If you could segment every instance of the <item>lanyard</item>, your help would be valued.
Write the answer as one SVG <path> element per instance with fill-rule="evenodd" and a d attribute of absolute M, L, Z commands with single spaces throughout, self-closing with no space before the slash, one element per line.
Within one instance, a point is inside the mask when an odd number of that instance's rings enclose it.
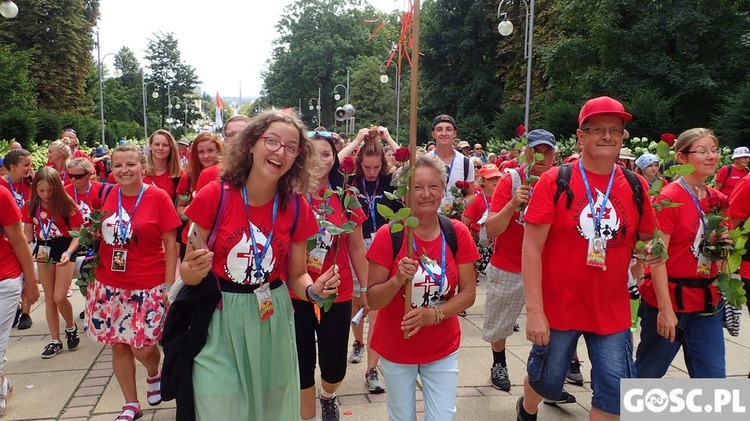
<path fill-rule="evenodd" d="M 49 213 L 46 226 L 42 223 L 41 212 L 41 203 L 39 203 L 37 209 L 37 219 L 40 225 L 40 234 L 45 242 L 48 240 L 51 227 L 54 219 Z"/>
<path fill-rule="evenodd" d="M 25 203 L 25 200 L 23 196 L 22 188 L 23 184 L 23 177 L 19 183 L 20 185 L 19 191 L 18 193 L 15 191 L 11 177 L 8 174 L 8 183 L 10 187 L 10 191 L 20 211 Z"/>
<path fill-rule="evenodd" d="M 450 165 L 447 169 L 447 175 L 445 189 L 445 193 L 447 194 L 449 190 L 449 183 L 452 172 L 452 170 L 454 163 L 456 155 L 456 153 L 454 152 Z M 433 156 L 438 156 L 437 155 L 434 149 L 432 152 Z"/>
<path fill-rule="evenodd" d="M 484 191 L 481 192 L 483 200 L 485 204 L 485 211 L 488 211 L 490 207 L 486 196 L 484 192 Z"/>
<path fill-rule="evenodd" d="M 92 185 L 89 183 L 84 197 L 83 202 L 86 202 L 87 199 Z M 78 200 L 78 192 L 76 187 L 74 187 L 75 200 L 78 205 L 82 204 L 80 203 L 82 202 Z"/>
<path fill-rule="evenodd" d="M 260 282 L 263 277 L 263 273 L 261 264 L 267 253 L 273 236 L 277 214 L 279 199 L 278 193 L 275 195 L 274 200 L 272 214 L 272 227 L 270 232 L 266 239 L 266 242 L 262 251 L 259 253 L 257 246 L 257 244 L 250 219 L 249 205 L 248 198 L 247 188 L 243 185 L 242 193 L 248 224 L 249 236 L 250 236 L 253 248 L 253 255 L 255 266 L 255 278 Z"/>
<path fill-rule="evenodd" d="M 428 267 L 424 263 L 421 258 L 416 257 L 420 264 L 420 265 L 428 274 L 434 281 L 438 282 L 440 289 L 442 290 L 446 276 L 446 243 L 445 234 L 441 231 L 441 275 L 438 279 Z M 416 238 L 413 241 L 413 248 L 415 252 L 415 258 L 416 256 L 416 250 L 418 250 L 416 242 Z"/>
<path fill-rule="evenodd" d="M 372 222 L 373 228 L 376 232 L 377 228 L 375 209 L 375 205 L 377 192 L 378 192 L 380 177 L 378 176 L 376 180 L 375 188 L 373 192 L 372 196 L 370 196 L 367 190 L 365 179 L 366 178 L 362 177 L 362 185 L 365 195 L 366 202 L 368 206 L 369 210 L 370 217 Z"/>
<path fill-rule="evenodd" d="M 707 236 L 707 223 L 705 215 L 700 205 L 699 201 L 695 195 L 686 184 L 683 179 L 679 179 L 680 183 L 684 189 L 688 192 L 695 206 L 698 211 L 701 218 L 701 221 L 703 225 L 703 230 L 704 238 L 708 237 Z M 710 198 L 710 193 L 709 196 Z"/>
<path fill-rule="evenodd" d="M 145 190 L 145 185 L 142 185 L 141 190 L 136 200 L 136 202 L 130 214 L 129 220 L 125 222 L 122 215 L 123 211 L 122 200 L 122 194 L 120 189 L 118 189 L 118 214 L 120 237 L 120 243 L 124 244 L 127 234 L 128 228 L 134 217 L 134 215 L 141 201 L 143 194 Z"/>
<path fill-rule="evenodd" d="M 580 171 L 582 175 L 592 217 L 594 224 L 595 235 L 600 238 L 600 225 L 612 189 L 615 171 L 617 170 L 616 165 L 614 166 L 610 176 L 609 183 L 597 216 L 595 209 L 595 202 L 593 199 L 592 194 L 585 170 L 582 163 L 582 159 L 579 159 L 578 162 Z"/>

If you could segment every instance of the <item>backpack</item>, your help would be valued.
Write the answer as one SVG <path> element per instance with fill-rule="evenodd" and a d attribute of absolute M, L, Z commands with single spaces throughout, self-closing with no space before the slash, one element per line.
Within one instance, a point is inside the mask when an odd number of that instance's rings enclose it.
<path fill-rule="evenodd" d="M 445 236 L 446 242 L 454 259 L 455 260 L 458 247 L 456 234 L 450 218 L 440 214 L 437 214 L 441 231 Z M 403 230 L 395 233 L 389 230 L 390 233 L 393 257 L 395 261 L 400 249 L 403 242 L 404 232 Z M 390 221 L 389 226 L 390 229 L 396 221 Z"/>
<path fill-rule="evenodd" d="M 557 180 L 557 189 L 554 198 L 555 205 L 563 192 L 566 194 L 566 208 L 569 209 L 572 203 L 574 195 L 569 185 L 570 180 L 572 173 L 572 167 L 570 163 L 559 166 L 559 170 Z M 643 188 L 636 174 L 624 167 L 620 167 L 625 177 L 633 192 L 633 199 L 639 212 L 639 220 L 643 213 Z"/>

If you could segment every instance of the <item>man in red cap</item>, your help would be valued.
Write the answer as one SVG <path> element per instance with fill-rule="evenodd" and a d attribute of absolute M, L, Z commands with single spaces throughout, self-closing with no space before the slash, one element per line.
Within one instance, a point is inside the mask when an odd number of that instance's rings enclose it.
<path fill-rule="evenodd" d="M 620 379 L 636 377 L 633 360 L 629 294 L 627 288 L 630 259 L 637 239 L 647 240 L 653 235 L 654 213 L 647 195 L 648 187 L 643 179 L 639 179 L 641 190 L 631 187 L 622 169 L 616 164 L 623 141 L 625 123 L 631 119 L 621 103 L 609 97 L 597 97 L 586 102 L 579 113 L 577 136 L 583 146 L 580 159 L 570 165 L 553 168 L 541 175 L 524 215 L 525 227 L 522 257 L 522 268 L 527 314 L 526 337 L 534 343 L 528 359 L 523 398 L 519 398 L 517 405 L 517 420 L 536 420 L 538 405 L 544 398 L 555 399 L 560 395 L 578 339 L 582 335 L 586 341 L 592 368 L 592 387 L 594 391 L 590 420 L 620 419 Z M 569 171 L 568 183 L 558 183 L 559 174 Z M 636 201 L 636 193 L 642 202 L 642 216 Z"/>

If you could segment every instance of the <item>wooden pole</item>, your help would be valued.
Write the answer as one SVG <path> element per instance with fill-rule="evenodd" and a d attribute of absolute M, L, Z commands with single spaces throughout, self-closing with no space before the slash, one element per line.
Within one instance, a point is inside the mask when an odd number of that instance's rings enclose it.
<path fill-rule="evenodd" d="M 409 139 L 410 157 L 410 163 L 412 169 L 416 161 L 417 139 L 418 82 L 419 66 L 419 42 L 420 10 L 420 0 L 413 0 L 412 33 L 411 31 L 412 43 L 412 47 L 410 99 L 410 135 Z M 413 258 L 413 240 L 414 230 L 410 227 L 406 227 L 406 247 L 407 255 L 410 259 Z M 407 205 L 410 209 L 414 209 L 414 176 L 413 172 L 408 181 Z M 405 314 L 411 311 L 412 293 L 412 279 L 405 284 Z M 404 338 L 408 340 L 408 332 L 404 331 Z"/>

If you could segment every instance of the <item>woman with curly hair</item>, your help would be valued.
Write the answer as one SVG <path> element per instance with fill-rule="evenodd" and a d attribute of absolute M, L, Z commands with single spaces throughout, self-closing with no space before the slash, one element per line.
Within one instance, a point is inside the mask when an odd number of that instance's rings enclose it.
<path fill-rule="evenodd" d="M 83 218 L 76 203 L 65 191 L 59 175 L 53 168 L 43 167 L 36 174 L 31 187 L 31 197 L 22 210 L 25 234 L 28 242 L 36 239 L 36 246 L 33 253 L 37 264 L 39 276 L 44 290 L 46 318 L 52 340 L 45 348 L 41 356 L 45 359 L 52 358 L 64 348 L 60 340 L 59 315 L 63 317 L 65 324 L 66 345 L 69 350 L 75 350 L 79 343 L 78 329 L 74 321 L 72 307 L 67 295 L 75 265 L 71 263 L 71 258 L 78 248 L 78 239 L 71 236 L 70 231 L 78 230 L 83 224 Z"/>
<path fill-rule="evenodd" d="M 188 244 L 185 258 L 180 267 L 183 280 L 187 285 L 218 283 L 221 290 L 221 308 L 213 310 L 208 322 L 206 342 L 187 369 L 191 371 L 193 401 L 178 399 L 177 418 L 182 419 L 217 420 L 221 419 L 300 420 L 300 385 L 295 337 L 294 317 L 289 291 L 312 302 L 338 292 L 339 275 L 331 269 L 320 275 L 314 283 L 306 269 L 306 240 L 316 232 L 316 221 L 308 202 L 297 193 L 311 191 L 312 145 L 305 135 L 305 128 L 297 117 L 274 111 L 265 111 L 251 120 L 241 136 L 232 142 L 222 164 L 221 182 L 213 181 L 201 189 L 185 211 L 210 249 L 195 249 Z"/>

